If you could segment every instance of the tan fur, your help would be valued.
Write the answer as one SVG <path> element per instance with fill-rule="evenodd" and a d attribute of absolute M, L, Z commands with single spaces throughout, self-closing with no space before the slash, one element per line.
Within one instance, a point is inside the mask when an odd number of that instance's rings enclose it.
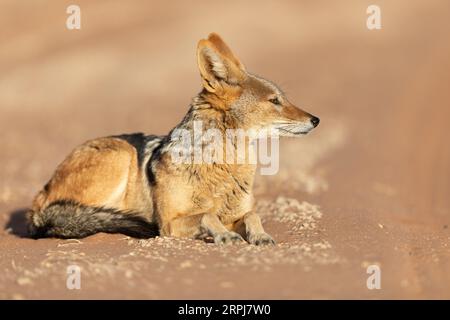
<path fill-rule="evenodd" d="M 274 243 L 271 237 L 264 232 L 260 219 L 253 210 L 254 201 L 252 191 L 256 166 L 252 164 L 175 164 L 170 153 L 174 143 L 168 135 L 162 140 L 158 142 L 159 148 L 148 155 L 141 164 L 135 147 L 125 140 L 113 137 L 96 139 L 85 143 L 74 150 L 57 169 L 51 180 L 35 198 L 32 209 L 32 215 L 42 215 L 47 207 L 58 200 L 72 200 L 85 206 L 112 208 L 126 212 L 138 212 L 149 221 L 157 221 L 161 236 L 196 237 L 212 236 L 217 244 L 240 242 L 243 235 L 251 244 L 269 244 Z M 259 129 L 274 125 L 281 125 L 287 135 L 297 135 L 312 130 L 311 119 L 318 119 L 292 105 L 275 85 L 268 81 L 250 74 L 217 34 L 211 34 L 208 39 L 201 40 L 198 45 L 198 63 L 204 89 L 194 100 L 188 114 L 176 128 L 192 129 L 193 121 L 202 121 L 207 127 L 220 130 L 224 136 L 227 129 Z"/>
<path fill-rule="evenodd" d="M 149 199 L 149 194 L 142 178 L 141 169 L 137 167 L 137 155 L 135 149 L 125 141 L 115 138 L 100 138 L 89 141 L 75 149 L 57 168 L 52 178 L 45 187 L 38 195 L 33 203 L 32 209 L 37 212 L 41 211 L 54 201 L 70 199 L 88 206 L 102 206 L 114 208 L 121 210 L 130 210 L 140 212 L 145 212 L 152 208 Z"/>

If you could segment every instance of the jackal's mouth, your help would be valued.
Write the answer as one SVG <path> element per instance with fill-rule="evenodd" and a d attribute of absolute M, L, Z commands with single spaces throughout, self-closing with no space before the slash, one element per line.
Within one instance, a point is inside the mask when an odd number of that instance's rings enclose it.
<path fill-rule="evenodd" d="M 309 132 L 297 131 L 286 128 L 281 128 L 283 127 L 279 128 L 278 127 L 278 131 L 282 136 L 287 135 L 295 135 L 293 136 L 300 135 L 305 135 Z"/>
<path fill-rule="evenodd" d="M 294 124 L 282 124 L 280 125 L 276 125 L 275 128 L 280 136 L 296 136 L 305 135 L 313 128 L 310 128 L 301 124 L 302 125 Z"/>

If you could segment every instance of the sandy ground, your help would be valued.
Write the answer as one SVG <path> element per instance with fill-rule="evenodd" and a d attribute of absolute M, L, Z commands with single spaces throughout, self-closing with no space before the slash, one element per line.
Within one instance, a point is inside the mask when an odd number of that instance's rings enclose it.
<path fill-rule="evenodd" d="M 382 31 L 369 31 L 365 26 L 366 9 L 373 1 L 237 1 L 221 2 L 183 1 L 166 4 L 144 1 L 77 1 L 82 11 L 82 30 L 69 32 L 65 27 L 67 1 L 34 1 L 26 4 L 11 0 L 1 0 L 0 8 L 0 299 L 155 298 L 269 298 L 278 299 L 319 298 L 450 298 L 450 149 L 449 144 L 450 86 L 450 1 L 376 1 L 382 10 Z M 293 102 L 321 117 L 320 127 L 306 138 L 282 140 L 279 175 L 258 177 L 256 183 L 257 209 L 263 217 L 266 228 L 279 243 L 274 247 L 264 248 L 242 245 L 223 248 L 196 240 L 161 238 L 138 240 L 119 235 L 99 234 L 79 241 L 51 239 L 34 240 L 26 238 L 24 212 L 33 196 L 50 177 L 55 167 L 74 146 L 95 137 L 128 132 L 165 133 L 181 119 L 200 85 L 195 56 L 196 42 L 213 30 L 220 33 L 250 70 L 280 83 Z M 381 290 L 368 290 L 366 268 L 373 263 L 381 267 Z M 66 286 L 68 265 L 81 266 L 81 290 L 68 290 Z"/>

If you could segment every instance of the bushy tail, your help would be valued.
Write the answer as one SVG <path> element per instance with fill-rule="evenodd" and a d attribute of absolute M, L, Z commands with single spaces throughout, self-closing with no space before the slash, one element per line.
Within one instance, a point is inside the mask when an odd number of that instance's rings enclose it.
<path fill-rule="evenodd" d="M 109 208 L 85 206 L 75 202 L 63 200 L 52 203 L 42 211 L 38 212 L 30 212 L 29 217 L 29 233 L 34 238 L 50 237 L 67 238 L 82 238 L 99 232 L 114 233 L 121 233 L 138 238 L 148 238 L 156 236 L 158 233 L 157 225 L 149 222 L 144 218 L 133 212 L 126 212 Z"/>

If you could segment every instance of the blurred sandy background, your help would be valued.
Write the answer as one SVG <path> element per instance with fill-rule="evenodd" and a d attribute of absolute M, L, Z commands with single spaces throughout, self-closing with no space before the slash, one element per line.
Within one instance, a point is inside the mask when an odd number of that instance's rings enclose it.
<path fill-rule="evenodd" d="M 0 294 L 2 299 L 45 298 L 441 298 L 450 298 L 450 155 L 448 122 L 450 118 L 450 2 L 446 1 L 197 1 L 32 1 L 0 0 Z M 49 178 L 55 167 L 73 147 L 91 138 L 128 132 L 165 133 L 178 123 L 187 110 L 190 100 L 201 88 L 195 57 L 197 41 L 213 31 L 220 34 L 250 71 L 277 82 L 287 93 L 291 101 L 321 118 L 318 129 L 303 139 L 282 141 L 280 173 L 274 177 L 257 177 L 256 190 L 259 211 L 264 217 L 266 228 L 279 243 L 276 247 L 262 249 L 245 246 L 221 249 L 198 241 L 161 238 L 139 241 L 116 235 L 101 234 L 79 241 L 47 239 L 35 241 L 26 238 L 23 214 L 33 196 Z M 66 289 L 66 266 L 74 263 L 82 267 L 82 290 Z M 382 30 L 370 31 L 366 28 L 366 8 L 371 4 L 380 5 L 382 15 Z M 81 30 L 66 30 L 66 9 L 71 3 L 81 6 Z M 368 290 L 366 267 L 372 264 L 380 265 L 382 273 L 382 290 Z"/>

